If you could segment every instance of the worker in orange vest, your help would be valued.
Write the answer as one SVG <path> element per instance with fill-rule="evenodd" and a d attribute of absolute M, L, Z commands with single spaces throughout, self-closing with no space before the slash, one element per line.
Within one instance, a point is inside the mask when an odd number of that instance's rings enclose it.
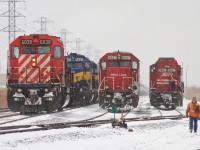
<path fill-rule="evenodd" d="M 198 122 L 199 108 L 200 107 L 198 103 L 197 102 L 196 97 L 193 97 L 192 100 L 188 105 L 186 111 L 186 116 L 187 118 L 189 113 L 189 129 L 191 133 L 192 133 L 192 132 L 194 128 L 194 133 L 197 133 Z"/>

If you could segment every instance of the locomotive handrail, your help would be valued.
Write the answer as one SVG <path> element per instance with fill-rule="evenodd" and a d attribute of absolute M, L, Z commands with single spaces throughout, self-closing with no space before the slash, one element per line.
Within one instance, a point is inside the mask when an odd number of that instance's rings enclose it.
<path fill-rule="evenodd" d="M 112 90 L 114 90 L 115 86 L 114 85 L 115 81 L 114 83 L 115 77 L 104 77 L 100 84 L 98 89 L 100 90 L 105 90 L 105 84 L 106 78 L 111 78 L 113 81 L 112 80 L 113 84 Z M 128 78 L 132 79 L 132 83 L 131 86 L 135 85 L 137 88 L 138 90 L 139 88 L 139 87 L 136 81 L 135 81 L 133 77 L 122 77 L 123 81 L 122 82 L 122 90 L 124 90 L 124 81 L 125 83 L 124 79 L 127 78 Z M 102 89 L 101 89 L 102 83 L 104 88 Z"/>
<path fill-rule="evenodd" d="M 106 89 L 105 88 L 105 78 L 109 78 L 113 79 L 113 91 L 114 89 L 114 77 L 104 77 L 100 84 L 99 84 L 99 89 L 98 87 L 99 91 L 102 90 Z M 101 87 L 104 82 L 104 87 L 103 85 L 104 89 L 101 89 L 100 87 Z"/>
<path fill-rule="evenodd" d="M 135 82 L 133 77 L 123 77 L 122 80 L 123 78 L 122 86 L 122 90 L 124 90 L 124 80 L 125 78 L 129 78 L 132 79 L 132 85 L 131 85 L 132 87 L 134 82 Z M 139 87 L 135 84 L 137 87 L 137 88 Z"/>

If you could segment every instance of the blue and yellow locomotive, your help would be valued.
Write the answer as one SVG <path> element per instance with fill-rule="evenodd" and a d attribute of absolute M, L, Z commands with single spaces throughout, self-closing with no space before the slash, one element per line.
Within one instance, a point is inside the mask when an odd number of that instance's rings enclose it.
<path fill-rule="evenodd" d="M 66 68 L 65 69 L 66 73 L 66 77 L 65 78 L 69 88 L 68 91 L 70 94 L 70 99 L 68 104 L 66 105 L 69 106 L 75 106 L 73 107 L 80 106 L 84 106 L 93 102 L 95 102 L 98 96 L 97 97 L 98 81 L 98 77 L 97 66 L 94 62 L 89 60 L 89 58 L 88 58 L 83 55 L 75 53 L 70 53 L 70 55 L 66 56 L 65 57 L 65 64 Z"/>

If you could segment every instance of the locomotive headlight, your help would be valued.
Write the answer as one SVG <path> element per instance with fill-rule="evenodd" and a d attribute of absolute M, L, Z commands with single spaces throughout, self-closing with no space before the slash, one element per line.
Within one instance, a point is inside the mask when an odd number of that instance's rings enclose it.
<path fill-rule="evenodd" d="M 20 89 L 17 89 L 17 92 L 20 93 L 22 92 L 22 89 L 18 88 Z"/>
<path fill-rule="evenodd" d="M 36 62 L 36 59 L 34 58 L 32 58 L 32 62 Z"/>
<path fill-rule="evenodd" d="M 49 91 L 46 87 L 45 92 L 47 93 Z"/>
<path fill-rule="evenodd" d="M 80 92 L 84 91 L 82 90 L 84 89 L 80 88 Z"/>
<path fill-rule="evenodd" d="M 32 63 L 32 66 L 35 67 L 36 65 L 36 63 Z"/>
<path fill-rule="evenodd" d="M 110 87 L 106 86 L 105 85 L 105 89 L 108 89 Z"/>
<path fill-rule="evenodd" d="M 66 91 L 68 93 L 70 93 L 70 88 L 67 88 Z"/>
<path fill-rule="evenodd" d="M 129 86 L 128 89 L 131 90 L 131 86 Z"/>

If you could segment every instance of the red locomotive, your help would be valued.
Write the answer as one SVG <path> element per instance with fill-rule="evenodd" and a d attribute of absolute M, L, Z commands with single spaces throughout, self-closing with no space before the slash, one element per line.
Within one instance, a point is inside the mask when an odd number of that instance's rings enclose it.
<path fill-rule="evenodd" d="M 126 106 L 137 107 L 139 99 L 139 91 L 140 89 L 139 84 L 140 86 L 139 79 L 140 71 L 139 73 L 140 68 L 139 59 L 136 57 L 131 53 L 127 52 L 123 52 L 117 51 L 118 52 L 113 52 L 105 54 L 104 56 L 100 58 L 99 63 L 99 103 L 100 107 L 104 108 L 108 108 L 108 109 L 113 106 L 119 107 L 121 108 Z"/>
<path fill-rule="evenodd" d="M 170 109 L 168 108 L 175 109 L 177 105 L 178 106 L 182 106 L 183 104 L 183 100 L 184 84 L 182 80 L 182 69 L 181 67 L 174 58 L 159 58 L 156 63 L 150 66 L 150 92 L 149 91 L 150 101 L 151 105 L 155 107 L 160 107 L 162 104 L 165 108 Z"/>
<path fill-rule="evenodd" d="M 50 112 L 60 108 L 66 96 L 65 92 L 64 69 L 64 62 L 63 64 L 64 56 L 64 50 L 62 42 L 59 38 L 54 36 L 37 34 L 26 36 L 20 36 L 11 43 L 10 45 L 8 57 L 7 80 L 8 94 L 8 107 L 13 111 L 20 111 L 21 113 L 28 112 L 37 112 L 45 110 L 45 111 Z"/>

